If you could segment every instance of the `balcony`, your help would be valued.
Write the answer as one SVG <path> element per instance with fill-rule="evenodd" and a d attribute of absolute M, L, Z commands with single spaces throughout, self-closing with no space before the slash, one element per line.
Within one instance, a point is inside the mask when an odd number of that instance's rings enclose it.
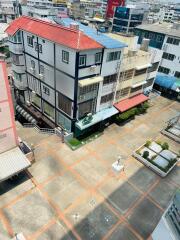
<path fill-rule="evenodd" d="M 15 43 L 9 42 L 8 41 L 9 51 L 14 53 L 17 54 L 22 54 L 23 52 L 23 47 L 22 43 L 17 43 L 19 44 Z"/>
<path fill-rule="evenodd" d="M 12 71 L 14 71 L 19 74 L 24 74 L 25 72 L 25 66 L 17 65 L 12 64 Z"/>

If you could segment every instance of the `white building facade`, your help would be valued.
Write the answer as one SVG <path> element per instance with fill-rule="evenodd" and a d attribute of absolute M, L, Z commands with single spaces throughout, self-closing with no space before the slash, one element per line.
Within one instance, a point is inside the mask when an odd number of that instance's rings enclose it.
<path fill-rule="evenodd" d="M 75 132 L 75 127 L 80 131 L 86 129 L 89 125 L 84 124 L 83 120 L 89 113 L 94 117 L 90 125 L 103 121 L 98 114 L 103 111 L 107 118 L 119 112 L 113 106 L 117 80 L 117 75 L 123 53 L 124 44 L 116 42 L 115 47 L 108 48 L 96 41 L 90 38 L 80 31 L 65 27 L 62 27 L 39 20 L 26 17 L 21 17 L 13 22 L 7 30 L 9 37 L 9 48 L 11 52 L 13 61 L 12 67 L 18 102 L 26 110 L 34 115 L 36 119 L 41 118 L 52 125 L 62 127 L 68 132 Z M 25 28 L 29 22 L 33 28 L 29 29 Z M 113 80 L 108 82 L 106 78 L 110 78 Z"/>

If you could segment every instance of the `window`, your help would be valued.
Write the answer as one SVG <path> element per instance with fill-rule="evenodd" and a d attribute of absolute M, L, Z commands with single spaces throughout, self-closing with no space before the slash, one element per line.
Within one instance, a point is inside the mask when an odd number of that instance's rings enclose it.
<path fill-rule="evenodd" d="M 65 96 L 60 93 L 58 93 L 58 105 L 59 109 L 60 109 L 69 115 L 71 115 L 71 110 L 72 104 L 71 100 L 70 100 Z"/>
<path fill-rule="evenodd" d="M 111 75 L 104 77 L 103 85 L 109 84 L 115 82 L 117 78 L 117 74 L 112 74 L 114 75 Z"/>
<path fill-rule="evenodd" d="M 163 37 L 161 35 L 157 35 L 157 42 L 162 42 L 163 41 Z"/>
<path fill-rule="evenodd" d="M 37 95 L 34 93 L 32 93 L 32 103 L 36 106 L 41 109 L 41 98 Z"/>
<path fill-rule="evenodd" d="M 35 44 L 35 50 L 40 53 L 42 53 L 42 45 L 37 43 L 36 41 Z"/>
<path fill-rule="evenodd" d="M 140 74 L 145 74 L 147 72 L 147 68 L 144 68 L 140 70 L 136 70 L 135 72 L 135 76 L 142 75 Z"/>
<path fill-rule="evenodd" d="M 154 78 L 150 78 L 152 79 L 148 79 L 146 84 L 142 86 L 144 87 L 142 88 L 146 88 L 152 86 L 154 82 Z"/>
<path fill-rule="evenodd" d="M 20 56 L 13 53 L 11 53 L 12 61 L 13 64 L 16 65 L 20 65 Z"/>
<path fill-rule="evenodd" d="M 88 114 L 89 113 L 93 113 L 94 111 L 94 107 L 93 100 L 89 100 L 91 101 L 87 101 L 83 103 L 79 104 L 78 110 L 79 116 L 79 118 L 81 118 Z"/>
<path fill-rule="evenodd" d="M 44 75 L 45 69 L 44 71 L 44 66 L 42 65 L 40 65 L 40 74 Z"/>
<path fill-rule="evenodd" d="M 165 73 L 165 74 L 169 74 L 170 71 L 171 70 L 165 67 L 160 66 L 158 70 L 158 72 Z"/>
<path fill-rule="evenodd" d="M 151 67 L 148 68 L 148 73 L 152 72 L 157 70 L 159 65 L 159 62 L 154 62 L 156 63 L 153 63 Z"/>
<path fill-rule="evenodd" d="M 162 58 L 172 61 L 174 60 L 175 56 L 175 55 L 164 52 L 162 56 Z"/>
<path fill-rule="evenodd" d="M 95 63 L 101 63 L 102 55 L 101 51 L 100 53 L 96 53 L 95 56 Z"/>
<path fill-rule="evenodd" d="M 35 61 L 33 60 L 31 60 L 31 68 L 34 69 L 35 69 Z"/>
<path fill-rule="evenodd" d="M 175 77 L 180 78 L 180 72 L 176 71 L 174 75 Z"/>
<path fill-rule="evenodd" d="M 69 62 L 69 52 L 62 50 L 62 62 L 63 62 L 68 64 Z"/>
<path fill-rule="evenodd" d="M 169 37 L 168 36 L 167 43 L 175 45 L 179 45 L 180 40 L 178 39 L 173 38 Z"/>
<path fill-rule="evenodd" d="M 43 93 L 49 96 L 50 95 L 50 91 L 48 87 L 44 86 L 43 87 Z"/>
<path fill-rule="evenodd" d="M 27 40 L 28 46 L 33 47 L 33 35 L 32 37 L 28 36 L 27 35 Z"/>
<path fill-rule="evenodd" d="M 120 73 L 119 80 L 121 81 L 125 81 L 131 79 L 133 77 L 134 69 L 131 69 Z"/>
<path fill-rule="evenodd" d="M 86 64 L 86 55 L 80 55 L 79 58 L 79 66 L 85 66 Z"/>
<path fill-rule="evenodd" d="M 14 71 L 13 70 L 13 75 L 15 79 L 16 80 L 20 82 L 22 82 L 22 78 L 21 74 L 19 74 Z"/>
<path fill-rule="evenodd" d="M 120 56 L 121 52 L 119 51 L 115 51 L 117 52 L 111 52 L 107 54 L 107 62 L 112 61 L 114 61 L 120 59 Z"/>
<path fill-rule="evenodd" d="M 105 103 L 112 100 L 114 95 L 114 93 L 109 93 L 111 94 L 108 94 L 104 96 L 101 97 L 101 104 L 104 103 Z"/>
<path fill-rule="evenodd" d="M 43 110 L 44 108 L 44 113 L 48 115 L 50 118 L 54 119 L 55 117 L 54 118 L 55 113 L 55 109 L 49 104 L 47 102 L 43 102 L 43 108 L 44 106 Z"/>
<path fill-rule="evenodd" d="M 98 84 L 96 83 L 94 84 L 93 84 L 82 87 L 79 88 L 79 95 L 83 95 L 87 93 L 92 92 L 98 89 Z"/>
<path fill-rule="evenodd" d="M 131 87 L 128 87 L 124 88 L 116 92 L 116 99 L 118 100 L 120 98 L 125 96 L 129 94 L 130 88 Z"/>
<path fill-rule="evenodd" d="M 131 93 L 140 92 L 138 91 L 142 90 L 142 85 L 131 89 Z"/>

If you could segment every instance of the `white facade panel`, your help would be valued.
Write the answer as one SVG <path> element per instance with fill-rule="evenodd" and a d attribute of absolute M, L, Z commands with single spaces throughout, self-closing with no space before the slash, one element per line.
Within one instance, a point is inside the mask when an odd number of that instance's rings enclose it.
<path fill-rule="evenodd" d="M 85 68 L 79 69 L 79 78 L 84 77 L 88 76 L 86 77 L 88 77 L 95 74 L 98 75 L 100 74 L 100 70 L 101 66 L 99 65 L 94 66 Z"/>
<path fill-rule="evenodd" d="M 55 91 L 44 84 L 42 82 L 41 86 L 42 92 L 42 98 L 48 102 L 52 105 L 55 106 Z M 48 93 L 50 94 L 47 94 L 47 90 L 45 89 L 48 89 Z"/>
<path fill-rule="evenodd" d="M 61 46 L 56 44 L 56 68 L 62 71 L 67 73 L 72 76 L 75 76 L 75 69 L 76 55 L 76 51 L 72 49 L 68 48 L 64 46 Z M 69 62 L 67 63 L 63 62 L 62 59 L 62 51 L 65 51 L 69 53 Z"/>
<path fill-rule="evenodd" d="M 54 55 L 53 57 L 54 51 L 54 47 L 53 42 L 51 42 L 45 39 L 43 39 L 39 37 L 38 38 L 38 43 L 42 45 L 42 54 L 40 51 L 39 55 L 39 59 L 51 65 L 54 65 Z"/>
<path fill-rule="evenodd" d="M 74 98 L 74 81 L 76 81 L 72 78 L 60 72 L 61 71 L 56 71 L 56 89 L 60 92 L 64 94 L 66 96 L 73 100 Z"/>

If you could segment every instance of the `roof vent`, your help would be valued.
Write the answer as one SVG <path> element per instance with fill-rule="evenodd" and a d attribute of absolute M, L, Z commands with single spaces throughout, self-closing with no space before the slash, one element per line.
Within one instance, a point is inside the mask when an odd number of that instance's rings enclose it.
<path fill-rule="evenodd" d="M 77 23 L 72 23 L 74 22 L 70 23 L 70 28 L 75 30 L 79 30 L 79 24 Z"/>
<path fill-rule="evenodd" d="M 148 52 L 148 50 L 150 39 L 148 39 L 144 38 L 142 41 L 140 48 L 140 50 Z"/>

